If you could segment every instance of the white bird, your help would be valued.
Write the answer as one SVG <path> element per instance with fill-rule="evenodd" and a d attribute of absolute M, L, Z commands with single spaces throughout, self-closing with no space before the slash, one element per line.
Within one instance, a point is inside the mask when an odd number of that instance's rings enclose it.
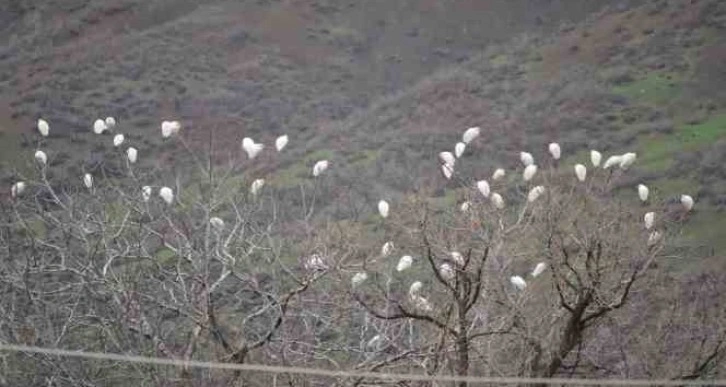
<path fill-rule="evenodd" d="M 456 159 L 454 155 L 450 152 L 446 151 L 439 153 L 439 157 L 444 164 L 453 168 L 455 165 Z"/>
<path fill-rule="evenodd" d="M 455 146 L 455 154 L 456 158 L 460 158 L 463 154 L 466 148 L 466 144 L 462 142 L 458 142 Z"/>
<path fill-rule="evenodd" d="M 622 155 L 613 155 L 608 158 L 605 162 L 603 166 L 604 169 L 608 169 L 612 166 L 621 164 L 622 159 Z"/>
<path fill-rule="evenodd" d="M 304 263 L 304 268 L 309 271 L 323 271 L 329 268 L 328 267 L 323 258 L 320 254 L 313 254 L 312 256 L 308 257 Z"/>
<path fill-rule="evenodd" d="M 85 184 L 86 188 L 91 189 L 93 186 L 93 177 L 90 173 L 86 173 L 83 178 L 84 186 Z"/>
<path fill-rule="evenodd" d="M 591 150 L 590 153 L 590 157 L 593 167 L 597 167 L 601 164 L 602 155 L 599 151 L 595 150 Z"/>
<path fill-rule="evenodd" d="M 519 276 L 512 276 L 510 279 L 511 284 L 515 286 L 518 290 L 523 291 L 527 286 L 527 284 L 523 278 Z"/>
<path fill-rule="evenodd" d="M 655 213 L 653 212 L 649 212 L 644 215 L 644 224 L 646 229 L 650 229 L 653 227 L 655 220 Z"/>
<path fill-rule="evenodd" d="M 319 176 L 328 169 L 329 165 L 330 164 L 328 160 L 321 160 L 317 162 L 316 162 L 313 167 L 313 172 L 312 172 L 314 177 L 318 177 Z"/>
<path fill-rule="evenodd" d="M 520 159 L 524 166 L 526 167 L 535 163 L 532 155 L 530 153 L 526 152 L 520 152 Z"/>
<path fill-rule="evenodd" d="M 659 242 L 662 236 L 660 232 L 658 231 L 653 231 L 649 236 L 647 241 L 647 245 L 650 247 L 655 245 L 655 244 Z"/>
<path fill-rule="evenodd" d="M 523 179 L 525 182 L 529 181 L 533 178 L 537 171 L 537 166 L 534 164 L 529 164 L 524 170 L 523 175 Z"/>
<path fill-rule="evenodd" d="M 288 135 L 283 135 L 276 138 L 275 142 L 275 146 L 277 151 L 280 152 L 288 143 L 289 139 Z"/>
<path fill-rule="evenodd" d="M 637 188 L 639 197 L 642 202 L 646 202 L 648 199 L 649 194 L 649 190 L 648 187 L 642 184 L 639 184 Z"/>
<path fill-rule="evenodd" d="M 113 143 L 114 147 L 117 147 L 124 143 L 125 138 L 123 134 L 116 134 L 113 139 Z"/>
<path fill-rule="evenodd" d="M 242 147 L 245 151 L 250 159 L 254 159 L 264 148 L 264 144 L 260 143 L 255 143 L 250 137 L 245 137 L 242 142 Z"/>
<path fill-rule="evenodd" d="M 492 175 L 492 180 L 496 181 L 504 177 L 506 174 L 505 170 L 501 168 L 499 168 L 495 170 L 495 171 Z"/>
<path fill-rule="evenodd" d="M 127 150 L 127 157 L 130 163 L 134 163 L 137 161 L 138 153 L 137 149 L 133 147 L 129 147 Z"/>
<path fill-rule="evenodd" d="M 105 118 L 105 124 L 108 129 L 113 129 L 116 125 L 116 121 L 114 117 L 110 117 L 110 116 Z"/>
<path fill-rule="evenodd" d="M 377 347 L 380 342 L 382 341 L 384 337 L 383 336 L 379 334 L 380 335 L 376 335 L 371 339 L 367 342 L 366 347 Z"/>
<path fill-rule="evenodd" d="M 44 166 L 47 164 L 47 157 L 46 153 L 41 150 L 37 150 L 34 155 L 35 160 Z"/>
<path fill-rule="evenodd" d="M 101 119 L 97 119 L 94 123 L 93 128 L 94 133 L 97 134 L 102 134 L 107 128 L 105 121 Z"/>
<path fill-rule="evenodd" d="M 531 274 L 532 277 L 535 278 L 539 276 L 541 274 L 546 270 L 547 266 L 545 262 L 541 262 L 536 265 Z"/>
<path fill-rule="evenodd" d="M 143 186 L 142 189 L 142 198 L 144 202 L 148 202 L 149 201 L 152 194 L 152 187 L 148 186 Z"/>
<path fill-rule="evenodd" d="M 554 142 L 549 144 L 548 149 L 554 160 L 559 160 L 561 156 L 561 148 L 559 144 Z"/>
<path fill-rule="evenodd" d="M 389 242 L 384 243 L 381 249 L 381 253 L 382 257 L 386 257 L 389 256 L 395 247 L 393 242 L 391 241 L 387 241 Z"/>
<path fill-rule="evenodd" d="M 250 193 L 254 196 L 256 196 L 258 192 L 262 189 L 265 183 L 265 179 L 255 179 L 251 185 L 250 189 Z"/>
<path fill-rule="evenodd" d="M 413 257 L 408 255 L 406 255 L 401 257 L 397 265 L 396 269 L 400 272 L 410 268 L 413 262 Z"/>
<path fill-rule="evenodd" d="M 443 174 L 446 179 L 451 179 L 451 178 L 453 174 L 453 166 L 447 165 L 448 164 L 444 164 L 440 166 Z"/>
<path fill-rule="evenodd" d="M 460 206 L 460 210 L 463 212 L 467 212 L 470 208 L 471 204 L 469 201 L 464 201 Z"/>
<path fill-rule="evenodd" d="M 503 209 L 504 207 L 504 201 L 501 195 L 497 193 L 493 193 L 491 196 L 491 201 L 494 206 L 498 209 Z"/>
<path fill-rule="evenodd" d="M 379 213 L 383 218 L 387 218 L 389 214 L 389 203 L 384 200 L 380 200 L 378 203 L 378 209 Z"/>
<path fill-rule="evenodd" d="M 43 119 L 38 119 L 37 124 L 37 128 L 42 137 L 47 137 L 49 134 L 49 129 L 50 129 L 49 125 L 47 121 Z"/>
<path fill-rule="evenodd" d="M 355 287 L 366 281 L 368 277 L 367 273 L 363 272 L 358 272 L 352 277 L 351 282 L 353 287 Z"/>
<path fill-rule="evenodd" d="M 465 144 L 468 144 L 480 135 L 480 128 L 478 127 L 472 127 L 470 128 L 469 128 L 463 133 L 462 140 Z"/>
<path fill-rule="evenodd" d="M 162 138 L 166 138 L 170 137 L 173 133 L 173 126 L 171 122 L 166 120 L 161 123 L 161 128 Z"/>
<path fill-rule="evenodd" d="M 465 264 L 465 260 L 463 256 L 460 252 L 456 251 L 452 251 L 450 254 L 452 259 L 458 266 L 463 267 Z"/>
<path fill-rule="evenodd" d="M 170 121 L 169 126 L 171 131 L 171 135 L 178 135 L 180 131 L 181 127 L 181 126 L 180 122 L 175 120 L 176 121 Z"/>
<path fill-rule="evenodd" d="M 581 182 L 585 181 L 587 175 L 587 171 L 586 167 L 582 164 L 576 164 L 574 168 L 577 179 Z"/>
<path fill-rule="evenodd" d="M 439 272 L 442 278 L 446 280 L 450 280 L 454 278 L 455 274 L 455 273 L 451 265 L 450 265 L 446 263 L 442 263 L 439 268 Z"/>
<path fill-rule="evenodd" d="M 224 221 L 221 218 L 217 217 L 211 217 L 209 220 L 210 225 L 218 232 L 220 232 L 224 229 L 225 225 Z"/>
<path fill-rule="evenodd" d="M 680 200 L 682 204 L 686 211 L 691 211 L 694 205 L 694 199 L 689 195 L 681 195 Z"/>
<path fill-rule="evenodd" d="M 418 295 L 418 294 L 421 290 L 423 286 L 422 282 L 418 281 L 414 281 L 410 286 L 409 291 L 409 295 L 413 297 L 414 296 Z"/>
<path fill-rule="evenodd" d="M 490 194 L 490 187 L 487 181 L 485 180 L 481 180 L 476 183 L 477 188 L 482 195 L 486 198 L 488 198 Z"/>
<path fill-rule="evenodd" d="M 637 157 L 637 154 L 632 152 L 628 152 L 628 153 L 623 154 L 621 159 L 620 162 L 620 168 L 625 170 L 626 169 L 630 167 L 635 161 Z"/>
<path fill-rule="evenodd" d="M 545 192 L 545 188 L 542 186 L 536 186 L 531 189 L 528 194 L 528 202 L 532 203 L 536 200 Z"/>
<path fill-rule="evenodd" d="M 433 307 L 429 301 L 425 298 L 421 296 L 415 296 L 417 297 L 412 297 L 412 300 L 416 308 L 425 312 L 431 312 L 433 309 Z"/>
<path fill-rule="evenodd" d="M 15 198 L 21 195 L 24 191 L 26 187 L 26 183 L 22 181 L 21 181 L 14 183 L 11 187 L 11 194 L 12 198 Z"/>
<path fill-rule="evenodd" d="M 159 195 L 166 203 L 170 205 L 173 202 L 174 198 L 174 194 L 172 189 L 168 187 L 162 187 L 159 191 Z"/>

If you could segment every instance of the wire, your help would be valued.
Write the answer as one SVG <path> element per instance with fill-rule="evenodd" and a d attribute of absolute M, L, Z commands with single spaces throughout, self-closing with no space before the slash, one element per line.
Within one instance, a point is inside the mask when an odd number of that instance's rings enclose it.
<path fill-rule="evenodd" d="M 326 369 L 302 367 L 275 366 L 256 364 L 244 364 L 178 360 L 119 354 L 77 351 L 8 344 L 0 344 L 0 351 L 20 352 L 99 360 L 149 364 L 165 366 L 200 368 L 284 374 L 293 374 L 340 378 L 368 378 L 372 379 L 422 381 L 453 382 L 465 382 L 473 384 L 493 383 L 500 384 L 529 384 L 597 386 L 650 386 L 654 385 L 665 386 L 726 386 L 726 380 L 657 380 L 635 379 L 586 379 L 506 377 L 450 376 L 442 375 L 404 374 L 330 370 Z"/>

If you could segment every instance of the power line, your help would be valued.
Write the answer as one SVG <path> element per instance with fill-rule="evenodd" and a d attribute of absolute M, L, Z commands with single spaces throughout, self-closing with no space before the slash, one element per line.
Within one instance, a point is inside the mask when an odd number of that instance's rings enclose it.
<path fill-rule="evenodd" d="M 657 380 L 635 379 L 586 379 L 546 378 L 455 376 L 439 375 L 405 374 L 349 371 L 340 371 L 316 368 L 261 365 L 262 364 L 244 364 L 180 360 L 119 354 L 77 351 L 10 344 L 0 344 L 0 351 L 18 352 L 109 361 L 150 364 L 164 366 L 216 369 L 281 374 L 293 374 L 339 378 L 367 378 L 372 379 L 422 381 L 453 382 L 465 382 L 473 384 L 495 383 L 500 384 L 529 384 L 597 386 L 701 386 L 705 385 L 716 386 L 726 386 L 726 380 Z"/>

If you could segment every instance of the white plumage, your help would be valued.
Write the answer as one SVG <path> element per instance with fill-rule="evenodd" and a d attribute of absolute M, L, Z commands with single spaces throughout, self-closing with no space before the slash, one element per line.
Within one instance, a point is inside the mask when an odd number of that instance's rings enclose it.
<path fill-rule="evenodd" d="M 413 262 L 413 257 L 408 255 L 406 255 L 401 257 L 397 265 L 396 269 L 400 272 L 410 268 Z"/>
<path fill-rule="evenodd" d="M 378 209 L 379 213 L 383 218 L 387 218 L 389 214 L 389 203 L 384 200 L 380 200 L 378 203 Z"/>
<path fill-rule="evenodd" d="M 444 263 L 442 264 L 441 264 L 439 268 L 439 272 L 442 278 L 446 280 L 450 280 L 454 278 L 455 274 L 454 270 L 453 269 L 450 264 Z"/>
<path fill-rule="evenodd" d="M 304 268 L 309 271 L 323 271 L 329 269 L 322 255 L 318 254 L 313 254 L 305 260 L 304 264 Z"/>
<path fill-rule="evenodd" d="M 93 126 L 93 130 L 95 134 L 102 134 L 107 128 L 105 121 L 101 119 L 97 119 L 94 123 Z"/>
<path fill-rule="evenodd" d="M 613 155 L 608 158 L 605 162 L 603 166 L 604 169 L 607 169 L 611 167 L 616 165 L 620 165 L 622 160 L 622 156 L 620 155 Z"/>
<path fill-rule="evenodd" d="M 412 300 L 416 308 L 422 311 L 427 312 L 431 312 L 433 309 L 433 307 L 429 301 L 425 298 L 421 296 L 415 296 L 417 297 L 412 297 Z"/>
<path fill-rule="evenodd" d="M 465 264 L 465 260 L 463 256 L 460 252 L 456 251 L 452 251 L 450 254 L 452 259 L 458 266 L 463 267 Z"/>
<path fill-rule="evenodd" d="M 37 150 L 34 155 L 34 157 L 36 161 L 44 166 L 47 164 L 47 157 L 46 153 L 41 150 Z"/>
<path fill-rule="evenodd" d="M 522 277 L 518 276 L 512 276 L 510 279 L 511 284 L 515 286 L 518 290 L 523 291 L 527 287 L 527 283 L 526 282 Z"/>
<path fill-rule="evenodd" d="M 694 205 L 694 199 L 689 195 L 681 195 L 680 200 L 682 204 L 686 211 L 691 211 Z"/>
<path fill-rule="evenodd" d="M 211 217 L 209 221 L 211 226 L 218 232 L 224 231 L 225 223 L 221 218 L 217 217 Z"/>
<path fill-rule="evenodd" d="M 379 334 L 380 335 L 376 335 L 371 339 L 367 342 L 366 347 L 374 348 L 377 347 L 380 342 L 382 342 L 384 337 L 383 336 Z"/>
<path fill-rule="evenodd" d="M 599 151 L 595 150 L 591 150 L 590 153 L 590 157 L 593 167 L 597 167 L 601 164 L 602 155 Z"/>
<path fill-rule="evenodd" d="M 409 295 L 412 296 L 416 296 L 421 290 L 423 286 L 422 282 L 418 281 L 416 281 L 410 285 L 409 291 Z"/>
<path fill-rule="evenodd" d="M 313 172 L 312 172 L 314 177 L 318 177 L 328 169 L 330 163 L 326 160 L 321 160 L 317 162 L 316 162 L 313 167 Z"/>
<path fill-rule="evenodd" d="M 255 143 L 250 137 L 245 137 L 242 142 L 242 147 L 247 154 L 249 159 L 254 159 L 264 148 L 264 144 L 260 143 Z"/>
<path fill-rule="evenodd" d="M 148 202 L 149 201 L 152 194 L 152 188 L 149 186 L 143 186 L 142 189 L 142 199 L 144 202 Z"/>
<path fill-rule="evenodd" d="M 462 141 L 466 144 L 468 144 L 480 135 L 480 128 L 478 127 L 472 127 L 468 129 L 463 133 L 462 137 Z"/>
<path fill-rule="evenodd" d="M 559 144 L 554 142 L 549 144 L 548 149 L 554 160 L 559 160 L 561 156 L 561 148 Z"/>
<path fill-rule="evenodd" d="M 106 117 L 105 122 L 106 126 L 109 130 L 114 128 L 116 125 L 116 121 L 114 117 L 109 117 Z"/>
<path fill-rule="evenodd" d="M 90 173 L 86 173 L 83 178 L 84 186 L 85 184 L 86 188 L 91 189 L 93 186 L 93 177 Z"/>
<path fill-rule="evenodd" d="M 353 287 L 355 287 L 359 285 L 365 281 L 368 277 L 367 273 L 363 272 L 358 272 L 352 277 L 351 282 Z"/>
<path fill-rule="evenodd" d="M 644 224 L 646 229 L 650 229 L 653 227 L 655 220 L 655 213 L 653 212 L 649 212 L 644 215 Z"/>
<path fill-rule="evenodd" d="M 172 121 L 163 121 L 161 124 L 161 129 L 162 137 L 165 138 L 172 136 L 173 132 L 173 126 L 171 122 Z"/>
<path fill-rule="evenodd" d="M 530 153 L 526 152 L 520 152 L 520 159 L 524 166 L 526 167 L 535 163 L 532 155 Z"/>
<path fill-rule="evenodd" d="M 495 170 L 495 171 L 492 175 L 492 180 L 496 181 L 504 177 L 506 173 L 504 169 L 500 168 L 499 168 Z"/>
<path fill-rule="evenodd" d="M 47 137 L 49 134 L 49 129 L 50 129 L 49 125 L 47 121 L 43 119 L 38 119 L 37 126 L 37 128 L 42 137 Z"/>
<path fill-rule="evenodd" d="M 531 180 L 535 175 L 537 171 L 537 167 L 535 164 L 531 164 L 526 167 L 525 168 L 523 174 L 523 180 L 526 182 Z"/>
<path fill-rule="evenodd" d="M 493 193 L 492 195 L 491 193 L 491 201 L 494 206 L 498 209 L 503 209 L 504 207 L 504 201 L 501 195 L 497 193 Z"/>
<path fill-rule="evenodd" d="M 439 153 L 439 157 L 444 164 L 453 168 L 455 165 L 456 159 L 454 155 L 450 152 L 446 151 Z"/>
<path fill-rule="evenodd" d="M 137 149 L 133 147 L 129 147 L 127 150 L 127 157 L 130 163 L 134 163 L 137 161 L 138 153 Z"/>
<path fill-rule="evenodd" d="M 539 262 L 534 268 L 531 274 L 532 277 L 535 278 L 539 276 L 541 274 L 546 270 L 547 266 L 545 262 Z"/>
<path fill-rule="evenodd" d="M 481 180 L 476 183 L 477 188 L 482 195 L 486 198 L 488 198 L 490 194 L 490 187 L 487 181 L 485 180 Z"/>
<path fill-rule="evenodd" d="M 168 187 L 162 187 L 159 191 L 159 196 L 168 204 L 172 204 L 172 203 L 174 199 L 174 194 L 172 189 Z"/>
<path fill-rule="evenodd" d="M 637 157 L 637 154 L 632 152 L 628 152 L 628 153 L 623 154 L 620 161 L 620 168 L 622 169 L 626 169 L 630 167 L 635 161 Z"/>
<path fill-rule="evenodd" d="M 642 202 L 646 202 L 648 199 L 649 194 L 649 190 L 648 187 L 642 184 L 639 184 L 637 188 L 638 190 L 638 194 L 639 198 Z"/>
<path fill-rule="evenodd" d="M 11 195 L 14 199 L 15 198 L 21 195 L 24 191 L 26 187 L 26 183 L 22 181 L 21 181 L 14 183 L 11 187 Z"/>
<path fill-rule="evenodd" d="M 462 142 L 458 142 L 455 146 L 455 154 L 456 158 L 460 158 L 463 154 L 466 148 L 466 144 Z"/>
<path fill-rule="evenodd" d="M 528 194 L 528 202 L 532 203 L 536 200 L 545 192 L 545 188 L 542 186 L 536 186 L 531 189 Z"/>
<path fill-rule="evenodd" d="M 464 201 L 460 206 L 460 210 L 463 212 L 467 212 L 470 208 L 471 204 L 469 201 Z"/>
<path fill-rule="evenodd" d="M 384 257 L 386 257 L 390 255 L 394 248 L 395 247 L 393 242 L 391 241 L 385 242 L 381 249 L 381 255 Z"/>
<path fill-rule="evenodd" d="M 257 194 L 263 187 L 265 183 L 265 179 L 255 179 L 251 185 L 250 189 L 250 193 L 253 195 L 257 195 Z"/>
<path fill-rule="evenodd" d="M 124 143 L 125 137 L 123 134 L 116 134 L 113 139 L 113 143 L 114 147 L 117 147 Z"/>
<path fill-rule="evenodd" d="M 453 166 L 445 164 L 444 164 L 440 166 L 443 174 L 446 179 L 451 179 L 451 178 L 453 174 Z"/>
<path fill-rule="evenodd" d="M 288 135 L 283 135 L 276 138 L 275 142 L 275 146 L 277 151 L 279 152 L 283 150 L 288 143 L 289 139 Z"/>
<path fill-rule="evenodd" d="M 587 174 L 587 170 L 585 166 L 581 164 L 576 164 L 574 168 L 577 179 L 581 182 L 584 182 L 586 178 Z"/>

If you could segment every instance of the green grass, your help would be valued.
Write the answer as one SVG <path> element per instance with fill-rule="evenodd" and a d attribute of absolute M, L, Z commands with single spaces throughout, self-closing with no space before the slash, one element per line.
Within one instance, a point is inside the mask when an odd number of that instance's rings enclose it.
<path fill-rule="evenodd" d="M 616 93 L 640 101 L 657 105 L 664 105 L 679 97 L 681 93 L 681 76 L 671 73 L 650 73 L 642 79 L 624 85 L 616 86 L 612 89 Z"/>
<path fill-rule="evenodd" d="M 288 166 L 276 172 L 270 179 L 271 184 L 279 188 L 289 188 L 298 186 L 299 184 L 312 177 L 312 169 L 315 162 L 325 159 L 330 160 L 332 159 L 335 153 L 331 150 L 324 149 L 315 151 L 308 154 L 299 162 Z"/>

